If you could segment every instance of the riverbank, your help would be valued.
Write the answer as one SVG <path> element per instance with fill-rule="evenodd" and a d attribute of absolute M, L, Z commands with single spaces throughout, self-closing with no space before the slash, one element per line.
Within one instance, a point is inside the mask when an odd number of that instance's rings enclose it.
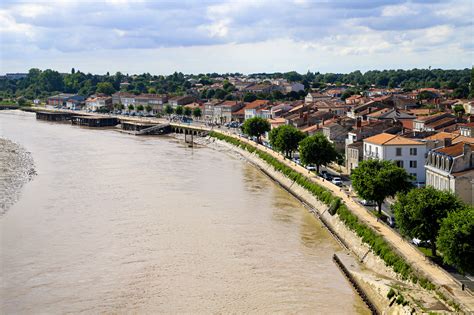
<path fill-rule="evenodd" d="M 33 160 L 31 154 L 18 144 L 4 138 L 0 138 L 0 216 L 6 213 L 12 204 L 18 200 L 22 186 L 32 178 L 36 173 Z"/>
<path fill-rule="evenodd" d="M 401 269 L 404 273 L 397 273 L 391 268 L 387 266 L 387 261 L 382 260 L 367 243 L 362 240 L 359 233 L 348 228 L 347 223 L 348 210 L 342 205 L 346 211 L 333 215 L 329 209 L 333 206 L 332 202 L 337 198 L 332 197 L 330 192 L 321 187 L 313 187 L 304 179 L 299 181 L 305 183 L 306 188 L 298 184 L 295 178 L 288 178 L 298 176 L 294 174 L 283 174 L 291 172 L 282 167 L 273 166 L 262 159 L 259 155 L 265 154 L 249 148 L 244 149 L 232 143 L 220 140 L 213 140 L 220 146 L 225 147 L 230 151 L 235 151 L 257 167 L 291 193 L 298 199 L 308 206 L 310 211 L 324 223 L 328 226 L 329 230 L 333 232 L 338 239 L 349 248 L 356 259 L 362 263 L 362 272 L 350 268 L 359 283 L 366 291 L 381 312 L 390 313 L 396 313 L 425 312 L 429 311 L 442 312 L 454 311 L 440 295 L 440 291 L 425 290 L 420 284 L 424 286 L 431 286 L 423 278 L 419 281 L 413 279 L 421 276 L 401 261 L 396 263 L 395 268 Z M 391 291 L 397 292 L 387 299 L 387 294 Z M 391 257 L 395 258 L 394 254 L 386 253 Z M 322 197 L 325 202 L 320 202 Z M 342 213 L 347 217 L 341 217 Z M 308 187 L 312 192 L 308 191 Z"/>

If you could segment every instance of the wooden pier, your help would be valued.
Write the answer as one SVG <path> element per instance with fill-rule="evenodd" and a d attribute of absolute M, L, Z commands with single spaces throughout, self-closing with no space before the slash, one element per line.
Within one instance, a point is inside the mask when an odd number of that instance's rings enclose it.
<path fill-rule="evenodd" d="M 119 120 L 117 118 L 113 117 L 91 116 L 72 116 L 71 119 L 71 123 L 74 125 L 78 125 L 90 127 L 108 127 L 115 126 L 119 124 Z"/>
<path fill-rule="evenodd" d="M 65 112 L 40 111 L 36 112 L 36 119 L 40 120 L 53 121 L 66 121 L 70 120 L 73 114 L 71 113 Z"/>

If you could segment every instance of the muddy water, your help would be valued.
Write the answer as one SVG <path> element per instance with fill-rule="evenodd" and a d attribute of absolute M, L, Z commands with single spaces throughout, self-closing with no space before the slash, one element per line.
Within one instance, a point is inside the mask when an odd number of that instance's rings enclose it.
<path fill-rule="evenodd" d="M 250 312 L 264 313 L 273 312 L 347 314 L 368 312 L 331 260 L 332 254 L 341 250 L 339 246 L 311 215 L 292 197 L 255 168 L 236 156 L 206 148 L 188 148 L 178 141 L 167 137 L 135 137 L 108 130 L 93 130 L 62 124 L 36 121 L 33 114 L 4 110 L 0 115 L 0 136 L 22 144 L 33 156 L 37 175 L 23 187 L 19 200 L 0 218 L 1 240 L 1 313 L 133 312 L 164 313 L 191 312 L 209 313 Z"/>

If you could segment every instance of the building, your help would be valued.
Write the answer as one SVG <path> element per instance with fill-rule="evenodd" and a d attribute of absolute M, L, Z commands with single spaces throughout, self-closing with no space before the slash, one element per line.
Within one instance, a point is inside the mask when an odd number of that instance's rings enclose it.
<path fill-rule="evenodd" d="M 271 102 L 267 100 L 255 100 L 255 101 L 248 103 L 244 108 L 244 119 L 246 120 L 255 117 L 259 116 L 257 111 L 263 108 L 268 106 Z"/>
<path fill-rule="evenodd" d="M 425 171 L 424 166 L 425 162 L 426 146 L 424 142 L 415 140 L 397 135 L 386 133 L 382 133 L 363 140 L 363 156 L 364 160 L 371 159 L 375 159 L 392 161 L 397 165 L 405 169 L 407 173 L 413 176 L 415 182 L 423 184 L 425 183 Z"/>
<path fill-rule="evenodd" d="M 6 73 L 5 78 L 8 79 L 13 80 L 17 80 L 25 78 L 28 76 L 28 73 Z"/>
<path fill-rule="evenodd" d="M 471 205 L 474 205 L 474 157 L 472 153 L 474 147 L 473 143 L 459 142 L 452 145 L 448 139 L 447 143 L 442 147 L 431 150 L 428 153 L 425 166 L 426 172 L 426 184 L 432 186 L 436 189 L 449 191 L 456 194 L 465 202 Z"/>
<path fill-rule="evenodd" d="M 61 106 L 66 106 L 68 101 L 75 102 L 81 102 L 83 103 L 85 99 L 84 97 L 76 94 L 61 93 L 56 95 L 52 96 L 47 99 L 47 105 L 56 106 L 63 107 Z"/>
<path fill-rule="evenodd" d="M 95 96 L 88 98 L 86 101 L 86 109 L 91 111 L 95 111 L 106 108 L 104 109 L 110 110 L 113 108 L 112 101 L 112 97 L 108 96 Z"/>
<path fill-rule="evenodd" d="M 169 98 L 169 103 L 172 107 L 177 108 L 175 107 L 185 105 L 191 103 L 195 100 L 193 96 L 187 95 L 183 96 L 177 96 L 170 99 Z"/>
<path fill-rule="evenodd" d="M 129 93 L 123 92 L 117 92 L 112 95 L 112 101 L 113 105 L 120 104 L 124 105 L 126 109 L 129 105 L 136 106 L 142 105 L 144 107 L 149 106 L 152 108 L 152 112 L 157 113 L 162 111 L 164 105 L 168 100 L 167 95 L 153 94 L 141 94 L 137 95 Z"/>
<path fill-rule="evenodd" d="M 241 109 L 244 105 L 243 102 L 235 101 L 224 101 L 224 102 L 217 104 L 214 108 L 215 111 L 214 116 L 218 119 L 219 123 L 223 124 L 229 122 L 233 120 L 232 113 L 236 112 Z"/>
<path fill-rule="evenodd" d="M 448 113 L 443 112 L 432 115 L 419 117 L 413 121 L 413 131 L 436 131 L 441 129 L 456 124 L 456 118 L 452 115 Z"/>
<path fill-rule="evenodd" d="M 307 94 L 304 101 L 306 104 L 313 103 L 320 100 L 326 100 L 330 99 L 330 96 L 324 95 L 320 93 L 312 92 L 311 92 Z"/>
<path fill-rule="evenodd" d="M 470 137 L 474 137 L 474 122 L 469 123 L 460 125 L 459 124 L 459 128 L 460 134 L 461 136 Z"/>

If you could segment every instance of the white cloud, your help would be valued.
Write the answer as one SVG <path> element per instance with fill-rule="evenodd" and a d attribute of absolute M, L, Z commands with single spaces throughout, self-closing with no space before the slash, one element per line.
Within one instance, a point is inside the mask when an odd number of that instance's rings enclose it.
<path fill-rule="evenodd" d="M 469 66 L 472 62 L 465 62 L 467 56 L 472 56 L 474 45 L 472 33 L 472 0 L 423 1 L 391 0 L 378 1 L 326 0 L 222 0 L 155 1 L 137 0 L 104 0 L 94 3 L 75 0 L 27 0 L 20 2 L 4 0 L 0 10 L 0 47 L 3 69 L 33 63 L 41 69 L 49 56 L 51 63 L 67 60 L 73 55 L 79 59 L 93 58 L 92 50 L 98 54 L 110 51 L 126 60 L 131 48 L 145 57 L 147 50 L 166 57 L 169 65 L 176 67 L 185 64 L 191 69 L 197 69 L 186 61 L 194 54 L 203 57 L 197 63 L 203 67 L 215 67 L 214 60 L 220 60 L 213 51 L 218 51 L 232 61 L 232 67 L 252 67 L 256 69 L 264 65 L 269 68 L 282 67 L 306 68 L 304 58 L 322 58 L 331 66 L 336 67 L 346 60 L 355 60 L 362 65 L 391 67 L 394 53 L 412 54 L 411 58 L 418 60 L 414 54 L 422 54 L 427 61 L 431 57 L 439 63 L 440 51 L 450 51 L 448 62 L 458 62 L 458 67 Z M 263 61 L 253 56 L 261 52 L 254 49 L 265 49 L 260 53 L 268 60 Z M 403 59 L 409 65 L 412 61 L 408 57 Z M 239 53 L 250 58 L 244 60 Z M 173 54 L 164 53 L 172 50 Z M 137 62 L 136 69 L 141 69 Z"/>

